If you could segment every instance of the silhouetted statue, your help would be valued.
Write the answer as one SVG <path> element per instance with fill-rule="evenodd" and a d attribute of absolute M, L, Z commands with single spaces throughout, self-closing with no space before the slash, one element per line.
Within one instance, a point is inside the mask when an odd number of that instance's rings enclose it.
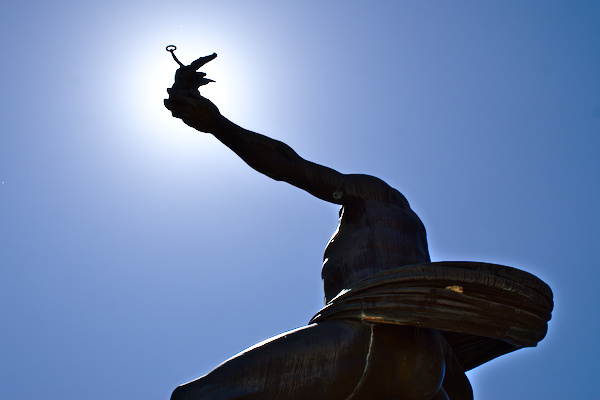
<path fill-rule="evenodd" d="M 173 392 L 172 399 L 290 399 L 361 400 L 420 399 L 473 399 L 472 390 L 464 371 L 524 346 L 534 346 L 545 336 L 552 307 L 552 293 L 549 287 L 532 275 L 513 268 L 485 263 L 463 262 L 430 262 L 424 226 L 403 195 L 380 179 L 368 175 L 342 174 L 332 169 L 303 159 L 286 144 L 240 127 L 223 117 L 215 105 L 207 99 L 174 86 L 165 104 L 173 115 L 199 131 L 210 133 L 257 171 L 275 180 L 287 182 L 323 200 L 341 205 L 338 227 L 326 248 L 322 270 L 326 305 L 307 326 L 287 332 L 247 349 L 225 362 L 203 377 L 179 387 Z"/>

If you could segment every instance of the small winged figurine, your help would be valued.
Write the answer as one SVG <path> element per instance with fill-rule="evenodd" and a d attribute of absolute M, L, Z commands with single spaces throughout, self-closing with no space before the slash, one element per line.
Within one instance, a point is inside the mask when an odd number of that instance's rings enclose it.
<path fill-rule="evenodd" d="M 207 73 L 197 72 L 197 70 L 207 63 L 218 57 L 216 53 L 207 56 L 201 57 L 194 61 L 189 65 L 185 65 L 178 60 L 174 53 L 176 46 L 170 45 L 165 49 L 170 52 L 176 62 L 180 65 L 175 74 L 175 81 L 171 89 L 178 92 L 196 97 L 201 97 L 198 88 L 202 86 L 214 81 L 205 77 Z"/>

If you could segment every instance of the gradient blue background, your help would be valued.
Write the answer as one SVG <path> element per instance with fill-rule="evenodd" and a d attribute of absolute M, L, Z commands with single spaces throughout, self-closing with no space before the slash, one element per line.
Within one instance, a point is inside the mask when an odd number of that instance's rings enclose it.
<path fill-rule="evenodd" d="M 200 134 L 171 117 L 162 104 L 176 66 L 164 46 L 174 44 L 183 63 L 216 51 L 220 56 L 202 69 L 214 80 L 202 93 L 213 100 L 227 117 L 245 127 L 287 142 L 304 157 L 344 172 L 377 175 L 404 193 L 427 227 L 432 259 L 485 261 L 510 265 L 536 274 L 553 287 L 556 303 L 547 338 L 536 347 L 499 358 L 469 373 L 476 399 L 599 399 L 600 307 L 598 260 L 600 245 L 600 1 L 413 1 L 126 1 L 81 2 L 5 1 L 0 7 L 0 31 L 2 36 L 0 150 L 0 399 L 167 399 L 175 386 L 205 373 L 230 356 L 259 341 L 304 324 L 323 305 L 320 272 L 322 252 L 337 223 L 337 207 L 254 172 L 210 135 Z"/>

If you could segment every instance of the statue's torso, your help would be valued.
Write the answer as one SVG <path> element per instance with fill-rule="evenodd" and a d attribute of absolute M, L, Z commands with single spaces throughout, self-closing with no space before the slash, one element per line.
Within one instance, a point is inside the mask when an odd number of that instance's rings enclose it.
<path fill-rule="evenodd" d="M 340 211 L 340 218 L 338 228 L 326 247 L 322 272 L 326 302 L 328 302 L 342 290 L 349 288 L 358 281 L 374 273 L 404 265 L 430 262 L 427 245 L 425 228 L 416 214 L 411 210 L 403 196 L 398 191 L 397 201 L 365 200 L 352 204 L 345 204 Z"/>

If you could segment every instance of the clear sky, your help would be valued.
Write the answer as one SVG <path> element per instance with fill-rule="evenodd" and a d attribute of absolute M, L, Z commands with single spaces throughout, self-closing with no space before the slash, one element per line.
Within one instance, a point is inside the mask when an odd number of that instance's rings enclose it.
<path fill-rule="evenodd" d="M 324 303 L 320 275 L 322 252 L 337 223 L 337 208 L 286 184 L 272 181 L 252 170 L 211 136 L 198 133 L 172 117 L 161 104 L 177 67 L 164 46 L 174 44 L 183 63 L 216 51 L 220 56 L 202 69 L 214 80 L 202 93 L 215 102 L 226 117 L 245 127 L 286 142 L 304 157 L 346 173 L 366 173 L 380 177 L 404 193 L 427 227 L 432 259 L 485 261 L 513 266 L 536 274 L 555 290 L 555 308 L 547 337 L 538 346 L 501 357 L 469 373 L 477 400 L 600 398 L 598 375 L 600 308 L 598 261 L 600 254 L 600 1 L 214 1 L 56 1 L 3 2 L 0 8 L 0 31 L 2 36 L 0 150 L 0 399 L 167 399 L 175 386 L 205 373 L 230 356 L 259 341 L 305 324 Z"/>

